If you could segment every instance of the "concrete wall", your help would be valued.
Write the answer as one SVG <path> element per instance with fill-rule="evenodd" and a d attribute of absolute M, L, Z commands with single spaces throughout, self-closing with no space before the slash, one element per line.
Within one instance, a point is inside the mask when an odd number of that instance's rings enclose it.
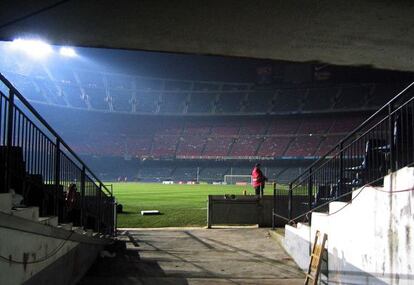
<path fill-rule="evenodd" d="M 72 0 L 53 9 L 0 29 L 0 39 L 9 40 L 22 36 L 41 37 L 55 44 L 160 51 L 236 56 L 306 62 L 313 61 L 336 64 L 372 66 L 400 70 L 414 70 L 414 16 L 414 6 L 411 1 L 344 1 L 264 0 L 256 1 L 242 0 L 178 1 L 140 1 L 120 0 L 116 2 L 105 0 Z M 52 0 L 34 1 L 18 0 L 1 0 L 0 5 L 0 26 L 14 20 L 57 2 Z"/>
<path fill-rule="evenodd" d="M 309 265 L 310 257 L 311 246 L 310 239 L 310 227 L 305 224 L 298 223 L 296 227 L 291 227 L 293 226 L 286 225 L 285 230 L 285 235 L 283 243 L 285 249 L 292 257 L 298 265 L 303 271 L 307 271 Z"/>
<path fill-rule="evenodd" d="M 0 212 L 0 284 L 12 285 L 17 284 L 73 284 L 83 275 L 93 262 L 105 243 L 98 241 L 94 238 L 77 234 L 74 232 L 61 229 L 5 214 Z"/>
<path fill-rule="evenodd" d="M 286 226 L 285 246 L 288 251 L 298 264 L 304 264 L 306 259 L 303 246 L 313 239 L 315 231 L 319 230 L 328 234 L 328 271 L 330 284 L 414 284 L 414 237 L 413 233 L 414 225 L 414 168 L 404 168 L 386 177 L 384 181 L 384 187 L 366 187 L 353 192 L 353 203 L 334 202 L 330 204 L 329 214 L 313 213 L 312 218 L 312 224 L 311 228 L 296 229 Z"/>
<path fill-rule="evenodd" d="M 263 227 L 272 227 L 272 212 L 274 205 L 273 196 L 266 195 L 261 198 L 254 196 L 232 195 L 234 196 L 210 195 L 208 203 L 208 226 L 224 224 L 226 225 L 245 224 L 257 224 Z M 288 197 L 283 195 L 276 197 L 276 204 L 278 215 L 287 216 Z M 303 201 L 299 199 L 295 199 L 293 209 L 303 211 L 303 203 L 308 197 L 304 196 Z M 281 227 L 286 224 L 286 220 L 278 217 L 275 217 L 275 227 Z M 297 214 L 295 211 L 293 215 Z"/>
<path fill-rule="evenodd" d="M 208 200 L 208 209 L 207 213 L 208 217 L 208 226 L 224 224 L 228 225 L 245 224 L 260 224 L 263 219 L 263 215 L 261 199 L 255 196 L 231 195 L 224 196 L 222 195 L 209 195 Z"/>

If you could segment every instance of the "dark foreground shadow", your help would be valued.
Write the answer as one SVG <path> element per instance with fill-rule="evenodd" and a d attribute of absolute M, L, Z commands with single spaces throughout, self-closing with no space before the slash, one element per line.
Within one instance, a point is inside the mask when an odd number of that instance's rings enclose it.
<path fill-rule="evenodd" d="M 187 279 L 178 277 L 169 278 L 161 268 L 157 262 L 153 260 L 145 260 L 141 259 L 138 251 L 139 245 L 137 241 L 131 236 L 129 236 L 129 240 L 122 241 L 118 241 L 106 250 L 110 253 L 115 253 L 116 257 L 103 257 L 99 256 L 94 264 L 78 284 L 83 285 L 94 285 L 111 284 L 124 285 L 141 284 L 145 285 L 160 284 L 160 285 L 171 284 L 185 285 L 188 284 Z"/>

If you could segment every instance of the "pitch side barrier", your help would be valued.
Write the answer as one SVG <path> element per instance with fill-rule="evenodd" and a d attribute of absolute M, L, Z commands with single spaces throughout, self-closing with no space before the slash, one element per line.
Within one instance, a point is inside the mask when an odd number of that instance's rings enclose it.
<path fill-rule="evenodd" d="M 85 227 L 104 234 L 115 234 L 115 224 L 114 199 L 112 193 L 98 178 L 15 87 L 0 73 L 0 181 L 1 187 L 0 192 L 8 192 L 12 189 L 24 197 L 26 206 L 38 206 L 40 211 L 41 215 L 54 215 L 59 217 L 59 222 L 64 222 L 67 218 L 67 207 L 65 200 L 64 193 L 72 183 L 76 184 L 78 190 L 76 194 L 75 204 L 71 205 L 75 210 L 73 221 L 74 225 Z"/>
<path fill-rule="evenodd" d="M 274 189 L 274 197 L 275 201 L 284 197 L 288 200 L 288 207 L 278 207 L 276 201 L 273 211 L 274 217 L 285 219 L 286 223 L 310 222 L 311 212 L 315 210 L 322 211 L 328 211 L 329 202 L 336 200 L 343 201 L 351 201 L 352 191 L 365 185 L 382 185 L 384 176 L 401 168 L 414 165 L 414 81 L 377 111 L 358 127 L 344 138 L 333 148 L 310 166 L 299 176 L 290 182 L 288 190 Z"/>

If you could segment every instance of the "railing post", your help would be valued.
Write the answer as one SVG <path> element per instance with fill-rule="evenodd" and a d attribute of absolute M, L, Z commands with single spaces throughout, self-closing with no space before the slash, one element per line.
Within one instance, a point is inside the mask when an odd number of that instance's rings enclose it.
<path fill-rule="evenodd" d="M 389 155 L 390 167 L 389 172 L 394 172 L 396 169 L 396 164 L 399 162 L 395 161 L 396 157 L 394 139 L 394 135 L 393 122 L 392 115 L 393 107 L 392 109 L 392 104 L 391 102 L 388 106 L 388 142 L 390 151 Z"/>
<path fill-rule="evenodd" d="M 337 196 L 338 198 L 341 194 L 342 195 L 344 180 L 344 165 L 343 150 L 343 143 L 342 141 L 339 145 L 339 176 Z"/>
<path fill-rule="evenodd" d="M 4 165 L 5 167 L 4 178 L 5 187 L 4 189 L 5 193 L 10 191 L 11 181 L 11 175 L 12 171 L 11 166 L 11 158 L 13 139 L 13 131 L 14 109 L 14 97 L 15 97 L 14 93 L 12 89 L 10 89 L 9 92 L 8 105 L 7 122 L 7 126 L 6 149 Z"/>
<path fill-rule="evenodd" d="M 275 227 L 275 217 L 274 213 L 275 215 L 276 203 L 276 184 L 274 181 L 273 186 L 273 201 L 272 218 L 272 228 L 274 231 Z"/>
<path fill-rule="evenodd" d="M 85 170 L 85 165 L 82 165 L 81 177 L 80 186 L 81 195 L 80 208 L 81 206 L 80 213 L 80 226 L 82 227 L 84 226 L 85 212 L 85 204 L 84 200 L 85 194 L 85 175 L 86 177 Z"/>
<path fill-rule="evenodd" d="M 60 139 L 56 138 L 55 160 L 54 170 L 55 186 L 56 191 L 55 192 L 54 214 L 60 218 L 59 215 L 59 196 L 61 195 L 60 190 Z"/>
<path fill-rule="evenodd" d="M 101 230 L 102 214 L 102 183 L 99 183 L 99 186 L 97 194 L 98 206 L 98 223 L 97 230 L 100 234 Z"/>
<path fill-rule="evenodd" d="M 308 197 L 309 211 L 312 210 L 313 194 L 313 177 L 312 168 L 310 168 L 309 170 L 309 174 L 308 187 L 307 185 L 308 191 Z"/>
<path fill-rule="evenodd" d="M 292 211 L 293 211 L 292 207 L 293 191 L 292 187 L 292 183 L 289 184 L 289 188 L 288 205 L 288 219 L 291 220 L 292 218 Z"/>

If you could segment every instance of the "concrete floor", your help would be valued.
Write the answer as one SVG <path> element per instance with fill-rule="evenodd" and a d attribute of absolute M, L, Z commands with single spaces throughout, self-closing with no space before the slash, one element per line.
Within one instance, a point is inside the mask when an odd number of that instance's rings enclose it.
<path fill-rule="evenodd" d="M 119 238 L 126 241 L 126 249 L 120 250 L 115 258 L 100 258 L 94 265 L 83 279 L 80 284 L 211 284 L 270 284 L 274 285 L 303 284 L 304 278 L 303 273 L 275 240 L 271 238 L 267 229 L 250 228 L 226 229 L 137 229 L 125 231 Z"/>

